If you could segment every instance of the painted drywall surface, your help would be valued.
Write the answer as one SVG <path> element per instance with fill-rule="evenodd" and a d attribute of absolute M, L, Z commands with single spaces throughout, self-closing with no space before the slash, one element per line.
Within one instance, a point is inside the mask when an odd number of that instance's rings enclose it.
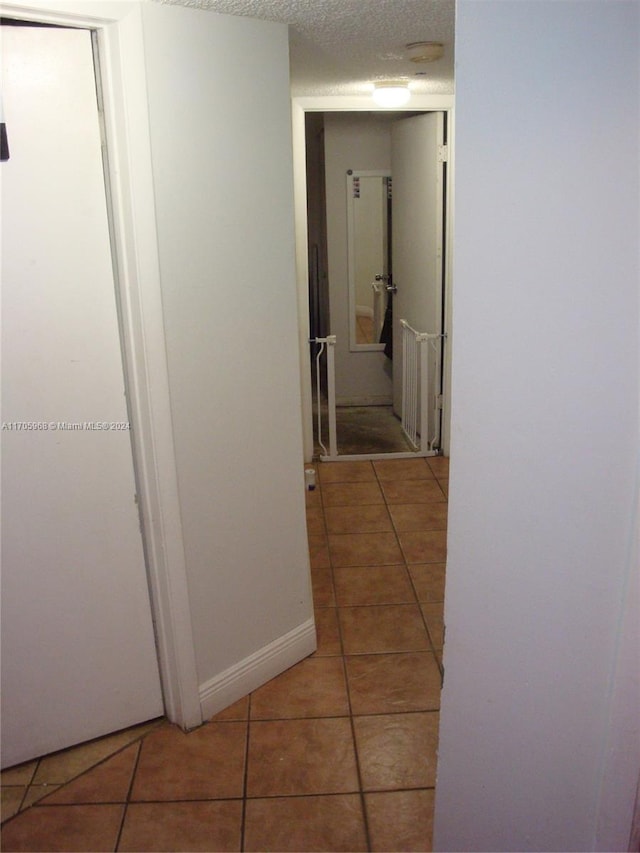
<path fill-rule="evenodd" d="M 638 767 L 638 599 L 621 632 L 624 598 L 636 589 L 630 544 L 637 520 L 638 384 L 638 4 L 630 3 L 483 2 L 460 0 L 457 10 L 456 147 L 456 220 L 450 514 L 445 622 L 447 626 L 435 826 L 436 850 L 565 850 L 626 849 Z M 618 811 L 617 836 L 595 835 L 606 799 Z M 627 756 L 611 765 L 611 726 L 618 725 Z"/>
<path fill-rule="evenodd" d="M 294 255 L 291 144 L 286 27 L 194 10 L 145 3 L 143 16 L 159 250 L 178 477 L 198 674 L 201 685 L 310 618 L 311 604 L 304 511 Z"/>
<path fill-rule="evenodd" d="M 390 136 L 388 123 L 369 116 L 354 114 L 327 113 L 325 117 L 325 157 L 329 291 L 331 332 L 337 336 L 336 351 L 336 395 L 339 401 L 367 398 L 391 400 L 392 389 L 390 363 L 382 352 L 351 352 L 349 348 L 349 318 L 347 232 L 346 175 L 348 169 L 359 171 L 388 170 L 390 166 Z"/>

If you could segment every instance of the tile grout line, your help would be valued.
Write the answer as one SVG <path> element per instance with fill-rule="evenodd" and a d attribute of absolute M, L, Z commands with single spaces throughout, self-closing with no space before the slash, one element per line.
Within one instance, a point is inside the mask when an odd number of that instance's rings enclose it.
<path fill-rule="evenodd" d="M 404 558 L 405 567 L 419 608 L 420 616 L 426 632 L 432 654 L 440 672 L 442 682 L 444 674 L 443 666 L 438 656 L 429 626 L 428 621 L 424 613 L 415 583 L 410 569 L 410 565 L 398 534 L 398 540 L 400 548 Z M 444 494 L 444 491 L 435 473 L 425 457 L 425 463 L 432 477 L 437 483 L 445 499 L 445 503 L 448 508 L 448 496 Z M 387 499 L 380 480 L 380 484 L 388 511 L 391 517 L 394 529 L 397 529 Z M 446 566 L 446 555 L 444 562 Z M 439 561 L 430 561 L 434 563 Z M 430 563 L 424 563 L 425 566 Z"/>
<path fill-rule="evenodd" d="M 252 693 L 248 695 L 247 712 L 247 724 L 245 740 L 245 755 L 243 779 L 242 804 L 240 834 L 240 851 L 244 851 L 246 842 L 245 837 L 247 811 L 248 789 L 248 778 L 251 722 L 251 711 Z"/>
<path fill-rule="evenodd" d="M 398 533 L 386 494 L 382 486 L 382 482 L 379 477 L 374 465 L 372 465 L 377 484 L 382 494 L 385 508 L 390 518 L 399 548 L 403 558 L 403 566 L 407 575 L 408 575 L 414 597 L 414 602 L 418 606 L 421 618 L 429 644 L 431 652 L 440 671 L 440 667 L 431 635 L 429 631 L 425 616 L 421 606 L 419 598 L 415 584 L 409 568 L 405 551 L 402 547 Z M 356 748 L 356 757 L 361 788 L 361 800 L 366 823 L 367 839 L 369 846 L 368 850 L 372 849 L 364 791 L 362 789 L 362 781 L 360 775 L 360 770 L 359 759 L 351 701 L 349 682 L 346 672 L 346 660 L 347 656 L 344 652 L 344 645 L 343 647 L 343 663 L 348 694 L 350 711 L 350 716 L 354 741 Z M 329 549 L 329 559 L 333 577 L 333 563 Z M 340 632 L 342 631 L 341 619 L 337 619 Z M 341 636 L 341 645 L 343 645 L 342 640 L 342 633 Z M 439 711 L 434 711 L 431 713 L 439 713 Z M 435 784 L 433 788 L 435 793 Z M 397 789 L 389 789 L 394 791 Z"/>
<path fill-rule="evenodd" d="M 12 820 L 24 811 L 25 807 L 23 805 L 29 791 L 33 784 L 33 780 L 35 777 L 40 764 L 41 758 L 37 758 L 35 764 L 35 766 L 29 779 L 24 786 L 18 785 L 13 786 L 9 785 L 2 785 L 1 788 L 19 787 L 23 787 L 24 789 L 17 808 L 14 814 L 2 820 L 1 825 L 7 823 Z M 6 768 L 9 770 L 13 768 Z"/>
<path fill-rule="evenodd" d="M 121 842 L 125 821 L 128 813 L 135 780 L 142 752 L 144 739 L 152 732 L 148 732 L 138 741 L 138 749 L 125 799 L 123 811 L 114 847 L 114 851 L 118 851 Z"/>
<path fill-rule="evenodd" d="M 408 561 L 399 536 L 397 535 L 399 546 L 404 559 L 404 564 L 415 598 L 419 611 L 421 619 L 425 629 L 431 652 L 440 673 L 441 685 L 440 689 L 442 690 L 444 675 L 444 669 L 436 651 L 435 647 L 421 603 L 413 576 L 410 570 L 410 565 Z M 382 486 L 382 482 L 379 478 L 377 470 L 373 466 L 385 503 L 388 512 L 391 518 L 394 529 L 398 533 L 389 502 Z M 433 470 L 425 458 L 425 464 L 431 475 L 436 481 L 445 498 L 445 502 L 448 508 L 448 498 L 444 493 L 437 479 Z M 438 703 L 438 709 L 440 709 L 440 700 Z M 445 567 L 446 565 L 446 556 L 445 558 Z"/>
<path fill-rule="evenodd" d="M 335 586 L 334 567 L 330 549 L 328 548 L 331 577 L 334 590 L 334 599 L 336 603 L 336 611 L 341 652 L 342 669 L 345 685 L 349 715 L 349 721 L 354 752 L 359 792 L 358 791 L 362 814 L 365 836 L 366 847 L 367 851 L 372 851 L 371 837 L 363 783 L 360 759 L 357 743 L 349 683 L 347 671 L 345 650 L 343 638 L 342 625 L 340 618 Z M 324 515 L 324 505 L 322 501 L 323 512 L 326 528 L 326 519 Z"/>
<path fill-rule="evenodd" d="M 27 810 L 37 806 L 39 808 L 50 808 L 61 804 L 47 802 L 48 798 L 58 791 L 75 782 L 85 775 L 91 772 L 135 744 L 141 743 L 153 730 L 143 734 L 118 748 L 108 755 L 100 759 L 75 775 L 60 783 L 42 783 L 43 788 L 50 784 L 55 785 L 55 789 L 51 791 L 27 807 L 22 808 L 13 815 L 2 822 L 3 827 L 8 821 L 12 821 Z M 26 786 L 22 801 L 27 795 L 30 788 L 34 786 L 33 780 L 41 762 L 50 756 L 48 755 L 37 759 L 37 765 L 31 778 L 31 782 Z M 121 804 L 123 801 L 109 801 L 103 800 L 98 803 L 66 803 L 65 806 L 104 804 Z M 96 738 L 86 743 L 97 742 L 102 738 Z M 22 787 L 20 786 L 1 786 L 5 787 Z M 78 747 L 74 746 L 67 749 L 74 749 Z M 59 750 L 64 753 L 67 750 Z M 136 766 L 139 755 L 139 751 Z"/>

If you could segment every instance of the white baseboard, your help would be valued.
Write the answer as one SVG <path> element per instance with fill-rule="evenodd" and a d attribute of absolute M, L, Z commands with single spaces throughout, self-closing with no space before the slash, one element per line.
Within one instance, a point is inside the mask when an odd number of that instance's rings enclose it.
<path fill-rule="evenodd" d="M 314 652 L 317 645 L 314 619 L 309 619 L 289 632 L 198 687 L 203 720 L 206 721 L 219 712 Z"/>

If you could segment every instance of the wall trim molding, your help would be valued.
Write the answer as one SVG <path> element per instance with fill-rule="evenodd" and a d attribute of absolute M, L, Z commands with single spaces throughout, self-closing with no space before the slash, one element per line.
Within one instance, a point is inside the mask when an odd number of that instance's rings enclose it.
<path fill-rule="evenodd" d="M 292 98 L 293 104 L 306 112 L 321 111 L 344 111 L 389 112 L 390 108 L 379 108 L 374 104 L 370 95 L 330 95 L 308 96 L 296 96 Z M 439 111 L 453 108 L 455 98 L 454 94 L 417 94 L 413 93 L 410 103 L 399 109 L 393 108 L 395 112 L 430 111 Z"/>
<path fill-rule="evenodd" d="M 315 624 L 313 619 L 309 619 L 287 633 L 200 685 L 199 690 L 202 717 L 205 721 L 234 702 L 242 698 L 272 678 L 314 652 L 317 647 Z"/>

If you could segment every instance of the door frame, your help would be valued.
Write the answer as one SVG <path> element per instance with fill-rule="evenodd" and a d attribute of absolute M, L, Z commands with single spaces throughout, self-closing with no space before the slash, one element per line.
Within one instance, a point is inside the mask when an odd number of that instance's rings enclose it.
<path fill-rule="evenodd" d="M 26 21 L 89 29 L 96 33 L 103 103 L 107 158 L 108 205 L 127 401 L 131 421 L 132 453 L 140 508 L 141 526 L 159 666 L 166 716 L 185 730 L 202 724 L 174 448 L 159 267 L 143 47 L 142 13 L 139 4 L 106 2 L 92 4 L 93 15 L 87 15 L 87 4 L 81 0 L 28 0 L 3 4 L 3 16 Z"/>
<path fill-rule="evenodd" d="M 369 96 L 312 96 L 292 98 L 292 130 L 293 140 L 295 225 L 300 360 L 301 370 L 302 421 L 305 462 L 311 462 L 314 448 L 313 434 L 312 389 L 309 339 L 310 335 L 309 319 L 307 214 L 305 132 L 305 113 L 310 112 L 388 112 L 389 110 L 375 108 Z M 447 118 L 448 169 L 446 174 L 444 227 L 445 241 L 445 274 L 444 291 L 445 307 L 444 328 L 447 344 L 444 348 L 443 385 L 444 402 L 441 440 L 444 454 L 449 456 L 450 434 L 451 343 L 452 339 L 451 314 L 454 196 L 454 95 L 417 95 L 413 94 L 409 105 L 399 109 L 393 107 L 392 112 L 444 112 Z"/>

